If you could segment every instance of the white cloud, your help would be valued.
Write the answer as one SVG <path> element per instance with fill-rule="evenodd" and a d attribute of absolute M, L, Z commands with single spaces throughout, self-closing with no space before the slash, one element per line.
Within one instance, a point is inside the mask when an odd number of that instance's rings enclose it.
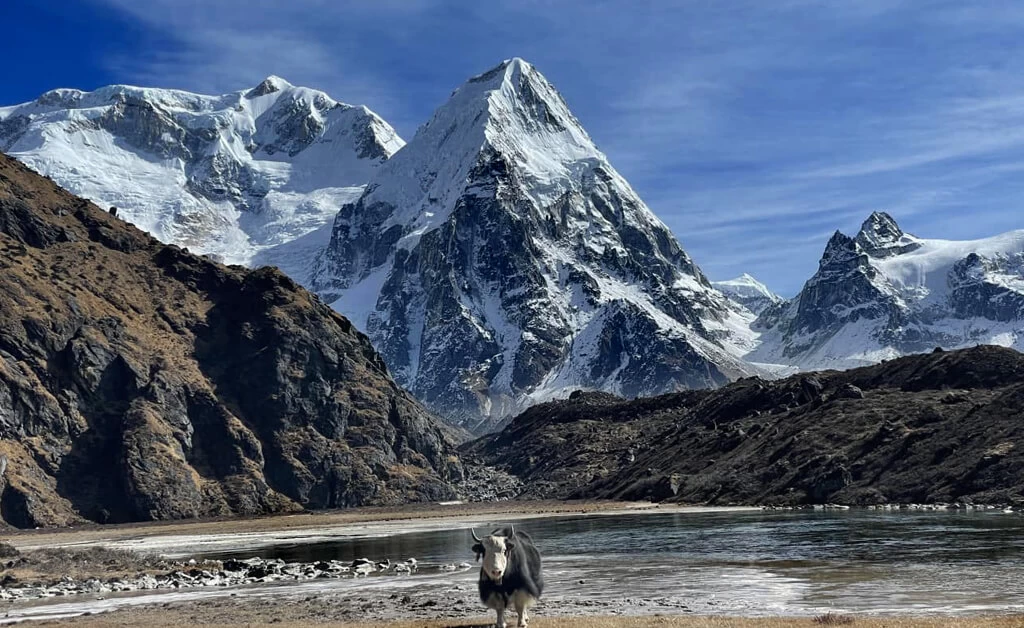
<path fill-rule="evenodd" d="M 906 3 L 895 0 L 799 0 L 716 3 L 601 0 L 458 2 L 454 0 L 257 1 L 93 0 L 116 8 L 160 36 L 150 50 L 110 59 L 111 68 L 126 81 L 214 92 L 246 88 L 271 73 L 327 91 L 340 100 L 369 105 L 408 136 L 462 80 L 509 56 L 526 56 L 557 85 L 598 144 L 713 277 L 749 270 L 772 286 L 798 287 L 814 268 L 829 232 L 854 230 L 871 210 L 886 209 L 926 236 L 946 237 L 1023 225 L 1017 182 L 1024 159 L 1024 48 L 1018 36 L 1024 10 L 1008 1 Z"/>
<path fill-rule="evenodd" d="M 343 101 L 368 105 L 381 112 L 400 109 L 399 96 L 387 80 L 366 71 L 346 32 L 350 20 L 363 22 L 361 28 L 369 35 L 368 23 L 384 28 L 391 15 L 413 15 L 428 5 L 417 0 L 333 3 L 322 0 L 265 0 L 245 1 L 233 0 L 180 2 L 176 0 L 100 0 L 132 17 L 166 38 L 148 49 L 110 58 L 108 62 L 111 70 L 128 81 L 149 85 L 171 86 L 206 93 L 220 93 L 251 87 L 270 74 L 276 74 L 294 83 L 316 87 Z"/>

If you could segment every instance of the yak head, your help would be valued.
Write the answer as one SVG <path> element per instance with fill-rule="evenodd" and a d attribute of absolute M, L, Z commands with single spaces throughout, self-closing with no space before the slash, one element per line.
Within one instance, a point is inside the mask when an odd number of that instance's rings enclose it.
<path fill-rule="evenodd" d="M 482 570 L 485 575 L 497 584 L 501 584 L 509 563 L 509 557 L 515 546 L 514 527 L 510 526 L 507 535 L 493 534 L 482 539 L 476 535 L 475 530 L 471 530 L 474 541 L 472 548 L 476 555 L 476 560 L 483 558 Z"/>

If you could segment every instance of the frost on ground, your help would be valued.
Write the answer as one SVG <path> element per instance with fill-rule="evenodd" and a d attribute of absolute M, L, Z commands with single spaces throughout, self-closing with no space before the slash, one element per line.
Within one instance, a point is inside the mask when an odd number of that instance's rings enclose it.
<path fill-rule="evenodd" d="M 476 585 L 477 568 L 458 567 L 451 573 L 431 566 L 434 575 L 416 576 L 374 576 L 341 580 L 312 579 L 298 583 L 260 584 L 227 588 L 182 588 L 124 594 L 95 592 L 76 598 L 59 598 L 26 603 L 7 603 L 1 624 L 33 619 L 55 619 L 107 612 L 131 613 L 159 607 L 161 614 L 187 613 L 190 621 L 211 624 L 259 622 L 275 618 L 281 621 L 337 622 L 480 617 L 491 613 L 479 602 Z M 768 615 L 779 611 L 769 600 L 744 601 L 743 596 L 725 598 L 709 595 L 698 598 L 668 594 L 627 597 L 615 594 L 613 584 L 601 585 L 599 591 L 583 590 L 576 592 L 571 584 L 545 594 L 532 613 L 535 617 L 678 614 Z"/>

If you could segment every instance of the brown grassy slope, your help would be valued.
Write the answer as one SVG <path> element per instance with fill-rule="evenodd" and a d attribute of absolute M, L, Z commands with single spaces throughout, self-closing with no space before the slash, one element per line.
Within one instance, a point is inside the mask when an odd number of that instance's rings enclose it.
<path fill-rule="evenodd" d="M 442 427 L 392 381 L 366 338 L 347 321 L 275 269 L 250 270 L 220 265 L 173 246 L 166 246 L 88 202 L 70 194 L 6 156 L 0 155 L 0 451 L 10 462 L 0 482 L 0 517 L 18 527 L 62 525 L 81 520 L 122 521 L 262 513 L 443 498 L 452 495 L 447 479 L 461 472 Z"/>
<path fill-rule="evenodd" d="M 631 401 L 594 393 L 537 406 L 521 414 L 502 432 L 463 446 L 464 456 L 503 467 L 526 480 L 528 496 L 645 499 L 711 504 L 941 502 L 1024 503 L 1024 354 L 997 347 L 977 348 L 912 356 L 850 371 L 800 375 L 772 382 L 750 377 L 715 391 L 693 391 Z"/>

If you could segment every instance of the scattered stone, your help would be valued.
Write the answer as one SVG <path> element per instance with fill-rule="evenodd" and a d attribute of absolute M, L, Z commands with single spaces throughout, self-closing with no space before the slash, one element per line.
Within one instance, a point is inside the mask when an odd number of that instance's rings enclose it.
<path fill-rule="evenodd" d="M 198 562 L 193 559 L 181 564 L 192 567 L 187 572 L 177 569 L 158 575 L 144 574 L 131 578 L 102 580 L 95 578 L 79 580 L 66 575 L 50 586 L 23 585 L 12 575 L 6 574 L 0 582 L 0 600 L 24 600 L 81 594 L 100 594 L 162 589 L 178 589 L 200 587 L 220 587 L 291 580 L 331 579 L 363 577 L 375 572 L 382 576 L 389 571 L 393 574 L 410 574 L 417 561 L 398 563 L 393 570 L 376 570 L 373 562 L 362 558 L 354 562 L 356 567 L 352 568 L 337 561 L 315 561 L 308 563 L 288 563 L 279 559 L 254 558 L 245 559 L 229 559 L 222 562 L 219 569 L 197 569 Z M 471 567 L 467 562 L 457 566 L 453 564 L 440 566 L 443 571 L 450 571 Z M 380 564 L 391 564 L 389 559 Z"/>

